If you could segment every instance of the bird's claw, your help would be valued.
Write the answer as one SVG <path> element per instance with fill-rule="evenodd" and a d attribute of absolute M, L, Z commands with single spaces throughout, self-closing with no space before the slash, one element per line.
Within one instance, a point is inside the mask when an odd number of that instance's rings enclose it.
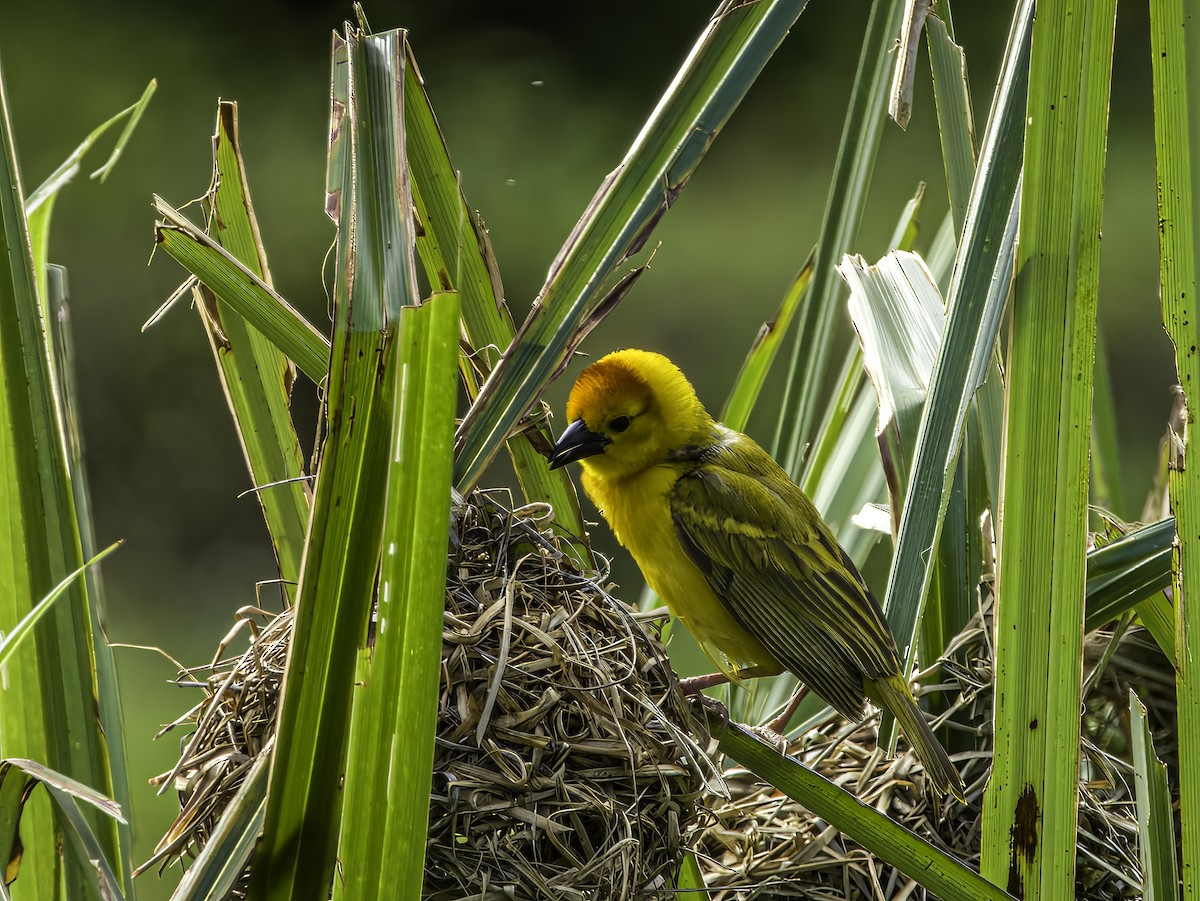
<path fill-rule="evenodd" d="M 788 740 L 784 735 L 772 728 L 772 724 L 755 726 L 748 726 L 747 729 L 759 739 L 782 755 L 786 755 L 788 748 Z"/>

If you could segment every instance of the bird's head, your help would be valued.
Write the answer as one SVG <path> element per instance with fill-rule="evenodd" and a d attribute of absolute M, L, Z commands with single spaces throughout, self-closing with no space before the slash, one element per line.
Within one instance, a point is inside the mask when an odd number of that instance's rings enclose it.
<path fill-rule="evenodd" d="M 609 479 L 626 478 L 667 460 L 684 449 L 710 441 L 713 423 L 696 396 L 691 384 L 671 361 L 660 354 L 631 349 L 611 353 L 584 369 L 573 387 L 566 409 L 568 425 L 556 443 L 551 461 L 552 469 L 580 459 L 588 470 Z"/>

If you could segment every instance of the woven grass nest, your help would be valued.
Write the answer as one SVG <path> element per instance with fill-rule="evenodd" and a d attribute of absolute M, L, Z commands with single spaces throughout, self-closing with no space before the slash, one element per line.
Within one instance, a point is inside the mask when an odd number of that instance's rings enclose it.
<path fill-rule="evenodd" d="M 877 745 L 877 715 L 860 724 L 849 723 L 832 711 L 788 749 L 793 756 L 936 845 L 978 869 L 982 825 L 981 800 L 991 766 L 992 655 L 990 601 L 948 648 L 935 670 L 940 682 L 923 686 L 923 695 L 937 694 L 952 737 L 947 746 L 967 786 L 968 806 L 951 799 L 932 805 L 923 788 L 924 777 L 911 751 L 889 759 Z M 1100 664 L 1111 635 L 1102 631 L 1090 637 L 1085 649 L 1085 685 L 1076 882 L 1076 899 L 1095 901 L 1142 898 L 1131 751 L 1128 747 L 1128 691 L 1132 686 L 1147 707 L 1158 755 L 1168 764 L 1170 785 L 1178 786 L 1173 668 L 1147 633 L 1138 628 L 1121 635 L 1106 666 Z M 924 901 L 935 896 L 745 770 L 736 768 L 724 772 L 730 798 L 708 798 L 712 821 L 693 839 L 712 901 L 800 898 L 810 901 Z"/>
<path fill-rule="evenodd" d="M 658 632 L 662 616 L 634 612 L 576 569 L 548 527 L 547 509 L 534 507 L 511 512 L 487 494 L 476 494 L 456 512 L 452 528 L 442 652 L 443 672 L 424 894 L 426 899 L 673 899 L 670 882 L 685 848 L 693 847 L 715 901 L 787 898 L 899 901 L 933 896 L 746 771 L 736 768 L 720 773 L 711 759 L 704 714 L 679 695 Z M 850 724 L 831 711 L 788 749 L 797 758 L 921 835 L 978 867 L 981 793 L 990 767 L 991 650 L 989 601 L 955 642 L 923 693 L 934 693 L 955 738 L 949 748 L 966 782 L 971 803 L 929 803 L 921 771 L 910 752 L 889 759 L 876 744 L 876 719 Z M 203 690 L 199 703 L 164 730 L 188 728 L 177 767 L 160 778 L 177 786 L 182 811 L 144 868 L 182 863 L 197 854 L 254 760 L 273 735 L 279 687 L 291 632 L 290 611 L 274 616 L 247 609 L 238 618 L 253 640 L 241 656 L 220 658 L 207 668 L 182 672 L 180 682 Z M 1090 681 L 1086 696 L 1077 897 L 1097 901 L 1141 896 L 1131 769 L 1125 747 L 1128 687 L 1135 687 L 1149 711 L 1158 751 L 1173 768 L 1173 680 L 1169 665 L 1141 630 L 1130 630 Z M 1087 673 L 1102 655 L 1093 648 Z"/>
<path fill-rule="evenodd" d="M 520 899 L 664 898 L 695 827 L 705 786 L 717 773 L 708 757 L 704 720 L 679 692 L 658 634 L 664 615 L 636 613 L 577 570 L 549 528 L 547 508 L 535 506 L 511 512 L 491 496 L 477 494 L 456 510 L 451 532 L 442 651 L 442 682 L 425 878 L 425 897 L 439 901 L 466 897 Z M 181 675 L 187 684 L 202 688 L 203 699 L 168 728 L 189 728 L 178 766 L 159 780 L 176 782 L 182 811 L 144 868 L 184 861 L 198 853 L 256 757 L 273 734 L 278 696 L 291 630 L 290 610 L 262 622 L 261 611 L 244 611 L 241 622 L 253 624 L 251 646 L 242 654 Z"/>

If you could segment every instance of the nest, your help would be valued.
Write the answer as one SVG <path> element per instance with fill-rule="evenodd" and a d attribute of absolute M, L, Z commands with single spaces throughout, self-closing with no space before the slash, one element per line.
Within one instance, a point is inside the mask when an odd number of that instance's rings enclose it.
<path fill-rule="evenodd" d="M 428 899 L 667 898 L 712 769 L 703 751 L 707 737 L 679 690 L 658 634 L 663 615 L 635 613 L 578 570 L 548 527 L 544 506 L 513 512 L 479 494 L 456 510 L 451 532 L 442 651 L 442 678 L 424 892 Z M 182 811 L 142 870 L 184 862 L 198 853 L 253 762 L 274 733 L 278 692 L 291 633 L 290 610 L 259 624 L 263 611 L 247 610 L 240 619 L 252 629 L 251 647 L 237 658 L 216 660 L 201 677 L 186 671 L 186 683 L 203 689 L 202 701 L 166 729 L 190 727 L 177 767 L 158 779 L 177 785 Z"/>
<path fill-rule="evenodd" d="M 658 635 L 661 616 L 631 611 L 573 565 L 542 507 L 514 512 L 477 495 L 457 511 L 451 532 L 442 651 L 443 672 L 425 880 L 426 899 L 666 899 L 684 848 L 695 849 L 713 901 L 789 898 L 888 901 L 928 899 L 927 891 L 743 769 L 733 768 L 719 778 L 705 754 L 704 718 L 681 698 Z M 982 793 L 991 765 L 992 661 L 990 603 L 985 606 L 931 671 L 941 681 L 920 688 L 949 727 L 949 747 L 974 803 L 929 800 L 922 769 L 910 752 L 889 759 L 877 744 L 876 720 L 850 724 L 831 710 L 805 730 L 790 752 L 801 761 L 936 845 L 978 868 Z M 1148 709 L 1157 749 L 1177 786 L 1173 670 L 1144 631 L 1092 635 L 1087 646 L 1076 897 L 1097 901 L 1141 897 L 1141 881 L 1128 739 L 1128 690 L 1133 687 Z M 203 690 L 203 700 L 168 728 L 189 728 L 177 767 L 159 779 L 178 787 L 181 813 L 143 869 L 183 862 L 198 853 L 255 759 L 270 744 L 291 629 L 291 615 L 247 609 L 203 672 L 184 671 L 182 683 Z M 225 660 L 224 648 L 239 629 L 251 631 L 247 652 Z"/>
<path fill-rule="evenodd" d="M 924 687 L 950 728 L 949 749 L 967 786 L 971 806 L 950 799 L 932 804 L 923 786 L 924 774 L 911 751 L 889 760 L 877 744 L 877 717 L 856 725 L 830 711 L 796 742 L 789 752 L 804 763 L 926 839 L 978 869 L 982 814 L 979 804 L 991 767 L 992 662 L 990 605 L 957 638 L 940 664 L 940 683 Z M 743 769 L 725 772 L 730 797 L 710 796 L 711 821 L 694 837 L 698 859 L 713 901 L 772 899 L 915 901 L 932 898 L 925 889 Z M 1083 723 L 1076 897 L 1093 901 L 1142 897 L 1132 768 L 1128 748 L 1128 690 L 1133 687 L 1147 707 L 1159 756 L 1175 768 L 1173 670 L 1151 639 L 1140 628 L 1119 636 L 1106 666 L 1101 661 L 1110 636 L 1101 632 L 1089 640 L 1084 664 L 1088 679 Z"/>

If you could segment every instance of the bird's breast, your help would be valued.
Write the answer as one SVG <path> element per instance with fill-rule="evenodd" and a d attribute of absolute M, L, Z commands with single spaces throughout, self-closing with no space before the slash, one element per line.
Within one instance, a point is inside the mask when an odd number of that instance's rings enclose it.
<path fill-rule="evenodd" d="M 734 619 L 679 543 L 670 506 L 671 492 L 681 474 L 678 466 L 655 466 L 634 477 L 614 483 L 585 473 L 583 483 L 586 491 L 605 516 L 618 540 L 633 556 L 649 585 L 684 624 L 711 660 L 724 672 L 735 677 L 739 670 L 755 666 L 761 670 L 782 669 L 769 651 Z"/>

